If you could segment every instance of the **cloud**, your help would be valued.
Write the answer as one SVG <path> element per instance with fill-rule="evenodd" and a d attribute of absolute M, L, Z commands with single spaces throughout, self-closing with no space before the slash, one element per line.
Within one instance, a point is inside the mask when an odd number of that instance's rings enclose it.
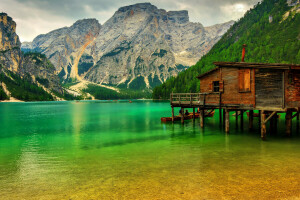
<path fill-rule="evenodd" d="M 30 41 L 39 34 L 47 33 L 52 30 L 73 24 L 76 20 L 86 18 L 96 18 L 102 24 L 110 18 L 119 7 L 145 2 L 140 0 L 84 0 L 86 1 L 78 0 L 0 0 L 0 12 L 5 12 L 15 20 L 17 24 L 17 32 L 20 37 L 21 41 Z M 231 20 L 236 20 L 244 15 L 245 12 L 260 0 L 162 0 L 150 0 L 151 3 L 159 8 L 167 10 L 189 10 L 190 21 L 199 22 L 206 26 L 224 22 Z"/>

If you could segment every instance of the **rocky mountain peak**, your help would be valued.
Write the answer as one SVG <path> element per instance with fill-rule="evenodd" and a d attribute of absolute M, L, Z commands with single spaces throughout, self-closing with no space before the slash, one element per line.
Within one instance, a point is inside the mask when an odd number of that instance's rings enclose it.
<path fill-rule="evenodd" d="M 3 64 L 4 66 L 8 66 L 8 69 L 11 70 L 17 71 L 20 65 L 21 59 L 21 53 L 20 49 L 21 45 L 18 35 L 16 33 L 16 24 L 11 17 L 10 17 L 5 13 L 0 13 L 0 64 Z"/>
<path fill-rule="evenodd" d="M 21 43 L 20 43 L 18 35 L 16 33 L 16 23 L 13 21 L 11 17 L 10 17 L 5 13 L 0 13 L 0 51 L 10 50 L 11 49 L 15 47 L 20 47 Z"/>
<path fill-rule="evenodd" d="M 66 80 L 69 78 L 80 80 L 84 79 L 95 83 L 113 85 L 120 87 L 136 88 L 140 85 L 145 85 L 149 88 L 152 88 L 166 80 L 172 76 L 176 76 L 180 71 L 196 63 L 200 57 L 207 53 L 210 49 L 221 37 L 232 24 L 231 22 L 210 27 L 206 29 L 201 23 L 194 23 L 189 21 L 188 10 L 172 11 L 167 11 L 163 9 L 159 9 L 155 6 L 149 3 L 140 3 L 122 7 L 117 10 L 112 17 L 101 26 L 96 19 L 86 19 L 77 21 L 70 27 L 59 32 L 55 31 L 37 38 L 33 41 L 31 49 L 34 47 L 47 56 L 54 65 L 62 80 Z M 23 44 L 27 46 L 30 47 L 30 44 Z"/>
<path fill-rule="evenodd" d="M 171 11 L 167 12 L 168 20 L 174 23 L 184 24 L 185 23 L 189 22 L 189 18 L 188 11 L 186 10 L 182 10 L 180 11 Z"/>
<path fill-rule="evenodd" d="M 93 18 L 87 18 L 89 19 L 85 19 L 77 20 L 71 27 L 81 28 L 86 27 L 92 26 L 99 27 L 101 26 L 97 19 Z"/>
<path fill-rule="evenodd" d="M 158 8 L 150 3 L 137 3 L 137 4 L 126 6 L 119 8 L 117 12 L 119 12 L 123 13 L 129 11 L 134 11 L 132 12 L 136 11 L 145 12 L 150 11 L 150 12 L 154 10 L 158 10 L 156 9 Z"/>

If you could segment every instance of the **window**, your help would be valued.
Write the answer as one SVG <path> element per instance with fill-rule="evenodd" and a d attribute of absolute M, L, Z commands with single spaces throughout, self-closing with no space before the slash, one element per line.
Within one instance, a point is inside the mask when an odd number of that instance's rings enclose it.
<path fill-rule="evenodd" d="M 250 74 L 251 70 L 249 69 L 240 69 L 239 72 L 239 92 L 249 92 L 251 91 L 251 87 L 250 83 L 251 79 L 250 76 L 251 78 Z"/>
<path fill-rule="evenodd" d="M 209 85 L 209 91 L 212 92 L 224 92 L 224 81 L 222 80 L 220 81 L 212 81 Z"/>
<path fill-rule="evenodd" d="M 219 92 L 220 90 L 220 85 L 219 81 L 213 81 L 213 92 Z"/>

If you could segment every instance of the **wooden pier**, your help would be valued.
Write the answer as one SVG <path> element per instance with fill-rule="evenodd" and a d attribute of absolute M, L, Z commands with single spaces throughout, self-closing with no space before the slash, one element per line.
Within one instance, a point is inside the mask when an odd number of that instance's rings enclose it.
<path fill-rule="evenodd" d="M 259 125 L 262 139 L 266 139 L 267 129 L 267 123 L 270 123 L 270 129 L 277 133 L 277 127 L 278 113 L 285 113 L 286 135 L 290 136 L 292 128 L 292 119 L 297 117 L 297 130 L 299 130 L 300 98 L 300 65 L 290 64 L 274 64 L 256 63 L 234 62 L 215 62 L 216 68 L 199 76 L 200 84 L 200 93 L 172 93 L 170 96 L 170 102 L 172 109 L 172 118 L 174 118 L 174 107 L 181 107 L 182 117 L 181 122 L 184 123 L 183 114 L 185 108 L 193 108 L 193 114 L 198 107 L 200 111 L 200 126 L 204 128 L 204 111 L 210 109 L 219 109 L 220 125 L 223 125 L 227 134 L 230 130 L 229 123 L 230 112 L 236 112 L 236 120 L 240 117 L 240 127 L 243 128 L 243 112 L 249 111 L 248 116 L 249 129 L 253 130 L 253 122 L 254 114 L 259 115 Z M 258 110 L 259 113 L 254 113 L 254 110 Z"/>

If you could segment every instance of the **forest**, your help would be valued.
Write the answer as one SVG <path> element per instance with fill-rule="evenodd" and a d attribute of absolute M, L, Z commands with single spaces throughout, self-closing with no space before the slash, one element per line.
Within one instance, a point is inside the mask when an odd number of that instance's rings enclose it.
<path fill-rule="evenodd" d="M 11 93 L 11 97 L 12 96 L 18 99 L 26 101 L 50 101 L 54 100 L 53 97 L 40 87 L 33 83 L 30 77 L 25 75 L 22 79 L 19 75 L 18 75 L 8 70 L 6 70 L 2 67 L 0 65 L 0 78 L 1 82 L 5 83 L 5 84 L 7 88 Z M 4 100 L 8 98 L 4 91 L 2 87 L 0 89 L 0 100 Z"/>
<path fill-rule="evenodd" d="M 214 46 L 209 53 L 204 56 L 193 66 L 181 73 L 176 77 L 172 77 L 161 85 L 154 88 L 153 93 L 153 99 L 169 99 L 170 93 L 185 92 L 199 92 L 200 86 L 197 76 L 214 68 L 213 62 L 220 61 L 237 62 L 241 61 L 242 44 L 247 44 L 245 62 L 278 63 L 300 63 L 300 13 L 296 13 L 295 11 L 289 11 L 293 8 L 287 5 L 286 0 L 263 0 L 262 2 L 257 4 L 254 8 L 246 12 L 244 16 L 233 25 Z M 290 12 L 287 18 L 285 15 L 288 11 Z"/>

